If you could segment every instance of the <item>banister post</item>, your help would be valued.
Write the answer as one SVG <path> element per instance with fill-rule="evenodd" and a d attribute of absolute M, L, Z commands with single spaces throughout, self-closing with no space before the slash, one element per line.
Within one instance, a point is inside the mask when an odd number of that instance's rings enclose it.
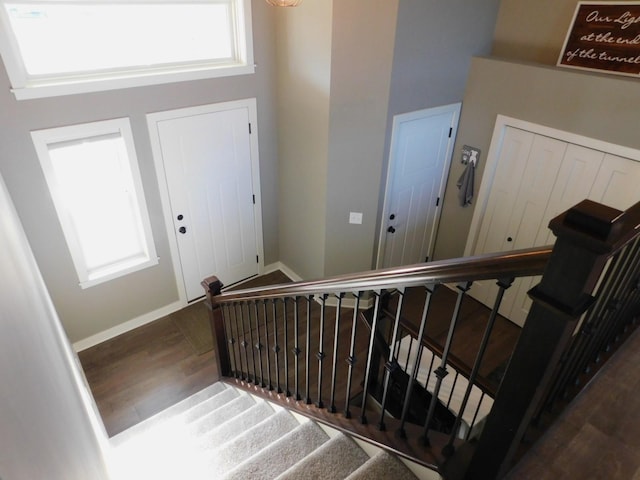
<path fill-rule="evenodd" d="M 470 454 L 470 460 L 462 478 L 466 480 L 484 480 L 501 478 L 508 472 L 521 441 L 537 407 L 547 389 L 562 354 L 572 336 L 581 315 L 589 308 L 593 300 L 592 293 L 611 253 L 614 240 L 620 229 L 622 212 L 590 201 L 585 200 L 568 211 L 552 220 L 549 226 L 557 238 L 551 257 L 539 284 L 528 293 L 533 301 L 532 305 L 481 436 Z M 450 461 L 457 461 L 454 456 Z"/>
<path fill-rule="evenodd" d="M 219 294 L 223 285 L 217 277 L 213 276 L 204 279 L 201 284 L 206 293 L 207 299 L 207 305 L 210 311 L 210 322 L 213 341 L 213 349 L 214 359 L 218 368 L 218 380 L 224 377 L 231 376 L 231 367 L 222 311 L 221 307 L 215 301 L 213 297 Z"/>

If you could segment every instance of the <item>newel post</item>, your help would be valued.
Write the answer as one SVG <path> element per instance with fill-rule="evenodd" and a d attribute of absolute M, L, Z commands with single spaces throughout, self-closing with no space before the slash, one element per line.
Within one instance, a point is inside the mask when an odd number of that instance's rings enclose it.
<path fill-rule="evenodd" d="M 621 228 L 620 211 L 586 200 L 551 221 L 549 226 L 557 238 L 551 257 L 539 284 L 529 292 L 533 302 L 524 326 L 484 429 L 473 452 L 464 476 L 465 480 L 484 480 L 502 478 L 510 469 L 516 452 L 533 415 L 547 388 L 559 360 L 571 337 L 581 316 L 593 302 L 592 294 L 612 249 L 612 245 Z"/>
<path fill-rule="evenodd" d="M 219 294 L 223 285 L 217 277 L 213 276 L 204 279 L 201 283 L 206 293 L 207 299 L 207 305 L 210 310 L 210 322 L 213 340 L 213 349 L 214 359 L 218 367 L 218 379 L 232 375 L 228 348 L 224 325 L 224 320 L 221 307 L 213 301 L 213 297 Z"/>

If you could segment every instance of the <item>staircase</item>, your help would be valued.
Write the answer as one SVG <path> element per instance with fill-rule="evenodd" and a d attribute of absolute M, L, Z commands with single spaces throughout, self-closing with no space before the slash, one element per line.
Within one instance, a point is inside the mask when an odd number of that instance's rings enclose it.
<path fill-rule="evenodd" d="M 334 429 L 322 426 L 306 418 L 226 384 L 218 382 L 173 406 L 112 438 L 114 474 L 114 480 L 139 479 L 232 479 L 349 479 L 396 479 L 439 478 L 437 474 L 415 464 L 407 465 L 394 456 L 370 444 L 356 441 Z"/>

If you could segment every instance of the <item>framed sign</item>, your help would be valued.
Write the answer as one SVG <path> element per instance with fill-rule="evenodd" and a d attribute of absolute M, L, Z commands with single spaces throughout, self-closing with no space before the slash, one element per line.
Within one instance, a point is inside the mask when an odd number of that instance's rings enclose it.
<path fill-rule="evenodd" d="M 640 76 L 640 2 L 609 2 L 605 3 L 589 2 L 578 2 L 571 27 L 568 32 L 558 62 L 559 66 L 598 71 L 623 75 Z"/>

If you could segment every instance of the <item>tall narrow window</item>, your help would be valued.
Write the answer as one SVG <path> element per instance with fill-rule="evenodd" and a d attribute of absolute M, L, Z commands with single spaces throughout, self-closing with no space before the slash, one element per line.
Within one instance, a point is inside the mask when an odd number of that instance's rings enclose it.
<path fill-rule="evenodd" d="M 85 288 L 158 263 L 154 246 L 128 119 L 113 120 L 32 132 L 32 136 L 79 279 L 81 287 Z"/>
<path fill-rule="evenodd" d="M 249 0 L 94 0 L 89 2 L 72 0 L 0 0 L 0 49 L 17 98 L 26 98 L 100 90 L 253 72 Z"/>

